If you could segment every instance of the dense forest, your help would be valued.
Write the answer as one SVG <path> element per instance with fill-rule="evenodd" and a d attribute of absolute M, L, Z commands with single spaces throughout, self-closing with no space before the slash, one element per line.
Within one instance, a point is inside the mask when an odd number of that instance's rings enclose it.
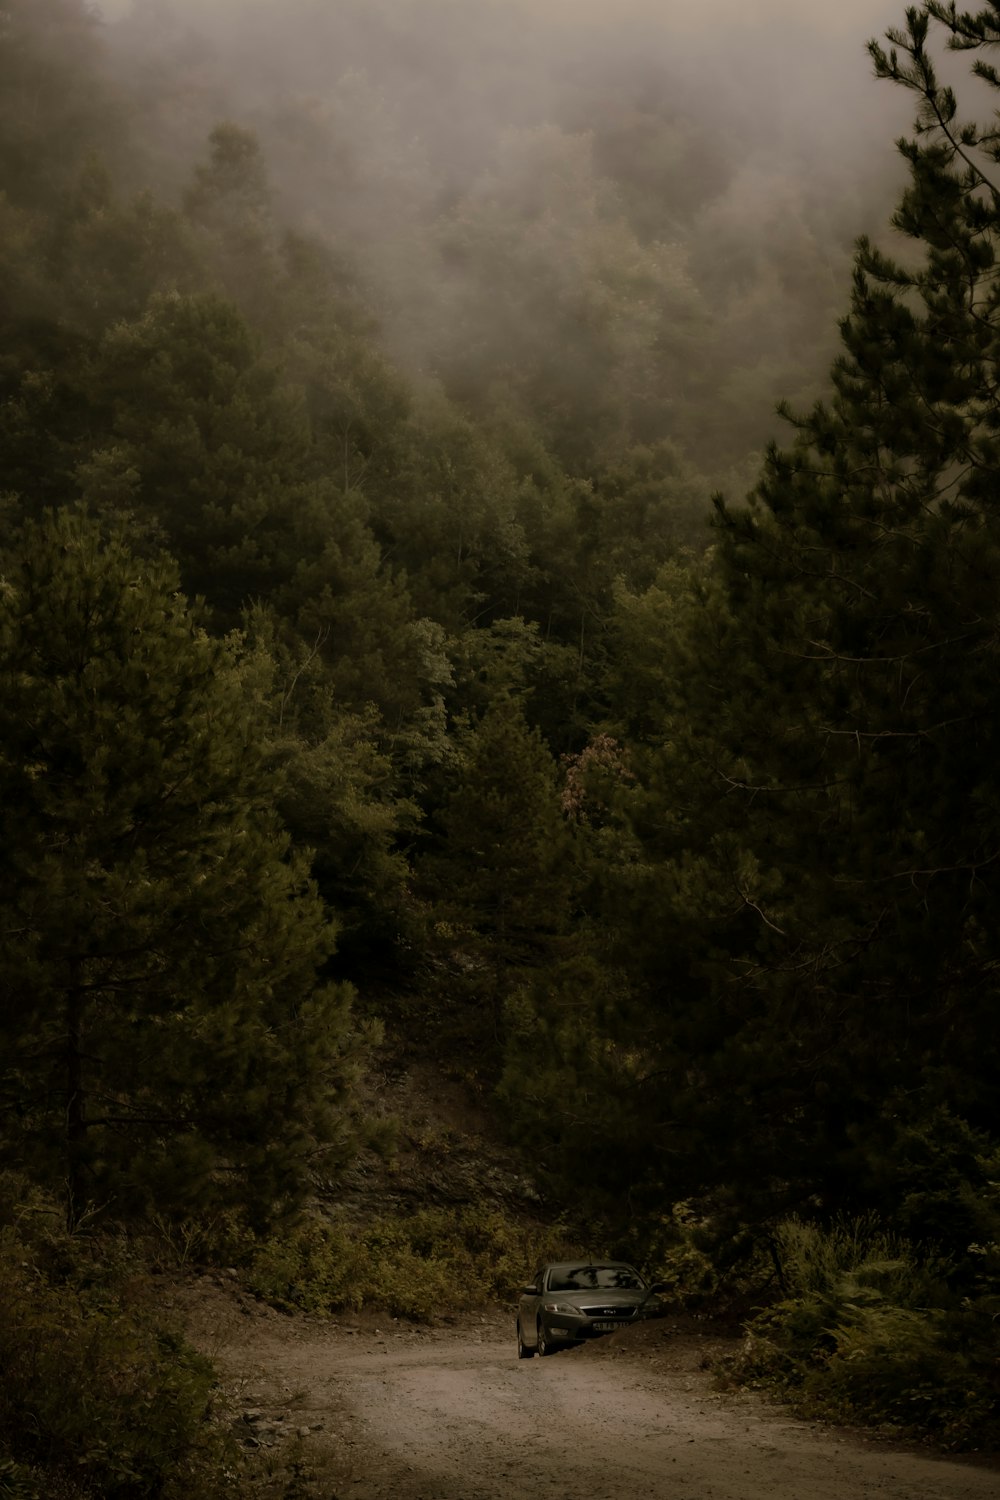
<path fill-rule="evenodd" d="M 568 1203 L 688 1297 L 736 1286 L 757 1298 L 744 1375 L 777 1377 L 833 1410 L 923 1431 L 954 1447 L 999 1439 L 1000 1206 L 996 919 L 1000 858 L 998 769 L 1000 210 L 1000 3 L 971 14 L 928 0 L 864 52 L 775 22 L 763 29 L 753 85 L 740 66 L 748 35 L 653 48 L 648 13 L 572 21 L 544 5 L 510 23 L 517 0 L 249 4 L 140 0 L 112 23 L 80 0 L 4 0 L 0 7 L 0 910 L 0 1277 L 15 1316 L 1 1334 L 0 1495 L 52 1494 L 48 1463 L 68 1496 L 225 1493 L 196 1419 L 208 1376 L 187 1352 L 169 1353 L 87 1259 L 94 1237 L 201 1223 L 203 1252 L 246 1266 L 309 1220 L 329 1262 L 358 1253 L 335 1219 L 339 1180 L 360 1150 L 386 1149 L 358 1086 L 379 1039 L 399 1029 L 464 1068 L 530 1166 L 553 1220 Z M 75 1469 L 73 1424 L 24 1423 L 25 1402 L 57 1366 L 37 1354 L 38 1328 L 77 1327 L 80 1362 L 99 1309 L 119 1343 L 154 1348 L 185 1433 L 141 1448 L 141 1417 L 119 1416 L 123 1457 L 95 1451 Z M 787 75 L 784 124 L 759 103 Z M 837 149 L 820 148 L 837 109 Z M 189 1456 L 165 1479 L 166 1450 Z"/>

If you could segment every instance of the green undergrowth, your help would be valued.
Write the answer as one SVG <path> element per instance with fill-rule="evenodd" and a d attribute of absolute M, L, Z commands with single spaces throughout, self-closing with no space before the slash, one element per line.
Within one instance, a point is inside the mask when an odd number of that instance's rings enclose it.
<path fill-rule="evenodd" d="M 260 1240 L 248 1235 L 233 1247 L 250 1289 L 277 1307 L 317 1312 L 356 1311 L 366 1307 L 384 1309 L 395 1316 L 419 1321 L 471 1310 L 496 1299 L 507 1299 L 540 1261 L 569 1251 L 563 1227 L 539 1228 L 518 1224 L 501 1212 L 470 1207 L 457 1210 L 430 1208 L 405 1217 L 378 1217 L 358 1227 L 316 1215 Z"/>
<path fill-rule="evenodd" d="M 674 1204 L 669 1212 L 637 1226 L 637 1238 L 625 1248 L 625 1258 L 634 1260 L 643 1266 L 650 1280 L 660 1284 L 668 1301 L 678 1310 L 695 1310 L 713 1308 L 722 1294 L 721 1280 L 714 1250 L 711 1220 L 701 1214 L 694 1203 L 679 1202 Z"/>
<path fill-rule="evenodd" d="M 1000 1450 L 1000 1245 L 972 1246 L 964 1264 L 918 1253 L 912 1244 L 883 1230 L 875 1220 L 863 1219 L 824 1229 L 794 1219 L 778 1227 L 775 1247 L 782 1269 L 784 1296 L 749 1323 L 746 1341 L 726 1378 L 778 1387 L 798 1407 L 829 1419 L 884 1427 L 928 1440 L 950 1450 Z"/>
<path fill-rule="evenodd" d="M 711 1305 L 719 1284 L 709 1256 L 695 1241 L 685 1222 L 664 1220 L 636 1235 L 615 1235 L 612 1225 L 591 1220 L 585 1249 L 580 1226 L 561 1219 L 547 1225 L 525 1221 L 496 1208 L 469 1205 L 458 1209 L 428 1208 L 407 1214 L 374 1216 L 364 1221 L 342 1219 L 319 1209 L 258 1235 L 233 1213 L 179 1224 L 162 1220 L 155 1225 L 160 1249 L 173 1269 L 196 1265 L 236 1267 L 246 1289 L 282 1310 L 330 1313 L 371 1309 L 420 1322 L 477 1310 L 492 1302 L 510 1302 L 541 1263 L 562 1258 L 600 1256 L 630 1259 L 667 1286 L 670 1300 L 679 1310 Z"/>
<path fill-rule="evenodd" d="M 124 1241 L 64 1232 L 58 1206 L 42 1193 L 6 1177 L 0 1185 L 0 1500 L 216 1500 L 241 1494 L 234 1451 L 213 1416 L 214 1370 L 153 1309 L 149 1278 Z"/>

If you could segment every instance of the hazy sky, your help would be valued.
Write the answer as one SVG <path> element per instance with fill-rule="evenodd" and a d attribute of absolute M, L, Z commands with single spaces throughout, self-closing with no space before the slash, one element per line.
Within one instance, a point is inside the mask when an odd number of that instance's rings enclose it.
<path fill-rule="evenodd" d="M 579 17 L 583 12 L 604 16 L 626 13 L 639 13 L 658 18 L 672 30 L 702 31 L 713 24 L 737 22 L 742 27 L 752 26 L 755 22 L 786 19 L 798 25 L 825 30 L 856 31 L 860 38 L 883 31 L 886 24 L 896 24 L 902 20 L 905 5 L 898 0 L 838 0 L 832 4 L 827 0 L 698 0 L 695 4 L 688 0 L 542 0 L 542 5 L 553 12 Z M 538 0 L 512 0 L 516 3 L 538 9 Z"/>
<path fill-rule="evenodd" d="M 800 28 L 856 33 L 860 44 L 871 34 L 881 34 L 887 25 L 901 23 L 905 8 L 902 0 L 810 0 L 695 0 L 578 0 L 508 0 L 512 8 L 528 8 L 537 13 L 541 8 L 576 19 L 589 15 L 604 18 L 633 13 L 657 18 L 673 31 L 705 31 L 709 27 L 736 22 L 742 29 L 758 22 L 786 18 Z M 98 9 L 110 20 L 121 16 L 131 10 L 133 0 L 97 0 Z M 283 0 L 239 0 L 242 7 L 270 6 L 280 9 Z M 479 0 L 465 0 L 473 8 Z"/>
<path fill-rule="evenodd" d="M 125 77 L 154 79 L 144 129 L 153 169 L 178 199 L 217 119 L 232 118 L 257 133 L 281 219 L 330 242 L 361 268 L 390 353 L 409 370 L 451 370 L 472 389 L 477 370 L 549 367 L 553 350 L 579 350 L 552 377 L 574 392 L 592 359 L 595 386 L 604 376 L 604 356 L 560 313 L 601 288 L 592 325 L 615 329 L 622 387 L 643 389 L 648 364 L 672 391 L 671 341 L 654 330 L 701 316 L 711 325 L 723 436 L 708 424 L 691 436 L 673 396 L 654 415 L 707 453 L 728 441 L 733 453 L 766 437 L 776 396 L 811 391 L 827 364 L 849 290 L 851 245 L 858 234 L 885 234 L 903 172 L 895 141 L 911 129 L 912 98 L 874 77 L 864 44 L 905 21 L 905 0 L 91 0 L 110 21 L 159 9 L 180 24 L 115 27 L 113 52 Z M 612 308 L 610 288 L 644 277 L 640 316 Z M 553 317 L 539 311 L 536 286 L 548 287 Z"/>

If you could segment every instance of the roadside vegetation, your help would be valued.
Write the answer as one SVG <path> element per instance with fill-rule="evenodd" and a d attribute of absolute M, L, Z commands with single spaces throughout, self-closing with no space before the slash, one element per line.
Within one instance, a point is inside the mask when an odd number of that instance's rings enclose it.
<path fill-rule="evenodd" d="M 386 37 L 384 7 L 284 5 L 257 17 L 274 76 L 343 53 L 344 73 L 265 110 L 222 69 L 234 8 L 164 0 L 104 28 L 81 0 L 10 0 L 0 11 L 0 1053 L 0 1498 L 223 1496 L 242 1482 L 213 1409 L 212 1371 L 154 1311 L 153 1263 L 229 1265 L 275 1307 L 322 1312 L 376 1305 L 418 1319 L 508 1296 L 541 1259 L 579 1244 L 636 1259 L 689 1307 L 738 1307 L 749 1320 L 745 1350 L 726 1378 L 767 1381 L 812 1410 L 971 1449 L 1000 1444 L 1000 1045 L 998 604 L 1000 600 L 999 143 L 943 81 L 970 64 L 979 101 L 999 89 L 1000 7 L 969 15 L 928 0 L 870 51 L 876 75 L 914 106 L 893 225 L 855 245 L 818 188 L 776 213 L 744 214 L 755 161 L 734 116 L 712 124 L 623 51 L 614 98 L 602 82 L 609 35 L 583 46 L 546 120 L 486 122 L 439 160 L 441 100 L 420 73 L 397 117 L 395 59 L 425 36 L 416 0 Z M 350 1171 L 399 1150 L 378 1084 L 389 1054 L 396 1068 L 422 1056 L 464 1087 L 531 1179 L 531 1207 L 467 1175 L 452 1196 L 351 1200 Z M 500 1 L 467 8 L 453 44 L 485 58 Z M 786 448 L 762 413 L 783 392 Z"/>
<path fill-rule="evenodd" d="M 96 1496 L 117 1500 L 156 1495 L 168 1500 L 215 1500 L 242 1495 L 240 1455 L 216 1406 L 215 1376 L 209 1361 L 188 1346 L 178 1330 L 168 1328 L 156 1306 L 156 1288 L 144 1258 L 125 1236 L 68 1234 L 58 1201 L 8 1174 L 0 1183 L 0 1373 L 0 1494 L 7 1500 L 89 1500 Z"/>
<path fill-rule="evenodd" d="M 839 1223 L 826 1231 L 796 1219 L 780 1225 L 775 1241 L 784 1279 L 781 1297 L 749 1321 L 745 1345 L 722 1377 L 774 1386 L 803 1411 L 839 1422 L 864 1423 L 906 1433 L 950 1449 L 996 1451 L 1000 1446 L 1000 1429 L 996 1385 L 996 1317 L 1000 1307 L 1000 1268 L 995 1247 L 971 1246 L 971 1267 L 937 1258 L 886 1231 L 876 1218 Z"/>

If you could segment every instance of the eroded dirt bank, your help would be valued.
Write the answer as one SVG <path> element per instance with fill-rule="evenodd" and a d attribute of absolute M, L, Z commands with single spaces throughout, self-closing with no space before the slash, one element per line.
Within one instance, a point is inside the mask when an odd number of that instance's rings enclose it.
<path fill-rule="evenodd" d="M 243 1300 L 190 1290 L 178 1298 L 193 1335 L 227 1374 L 237 1429 L 255 1446 L 280 1495 L 288 1464 L 296 1457 L 312 1493 L 330 1500 L 521 1500 L 528 1494 L 568 1500 L 823 1500 L 997 1500 L 1000 1478 L 997 1470 L 889 1447 L 873 1439 L 796 1422 L 755 1395 L 714 1393 L 704 1368 L 706 1344 L 689 1332 L 605 1341 L 598 1348 L 518 1362 L 510 1320 L 498 1317 L 428 1331 L 366 1318 L 336 1325 L 276 1315 Z"/>

